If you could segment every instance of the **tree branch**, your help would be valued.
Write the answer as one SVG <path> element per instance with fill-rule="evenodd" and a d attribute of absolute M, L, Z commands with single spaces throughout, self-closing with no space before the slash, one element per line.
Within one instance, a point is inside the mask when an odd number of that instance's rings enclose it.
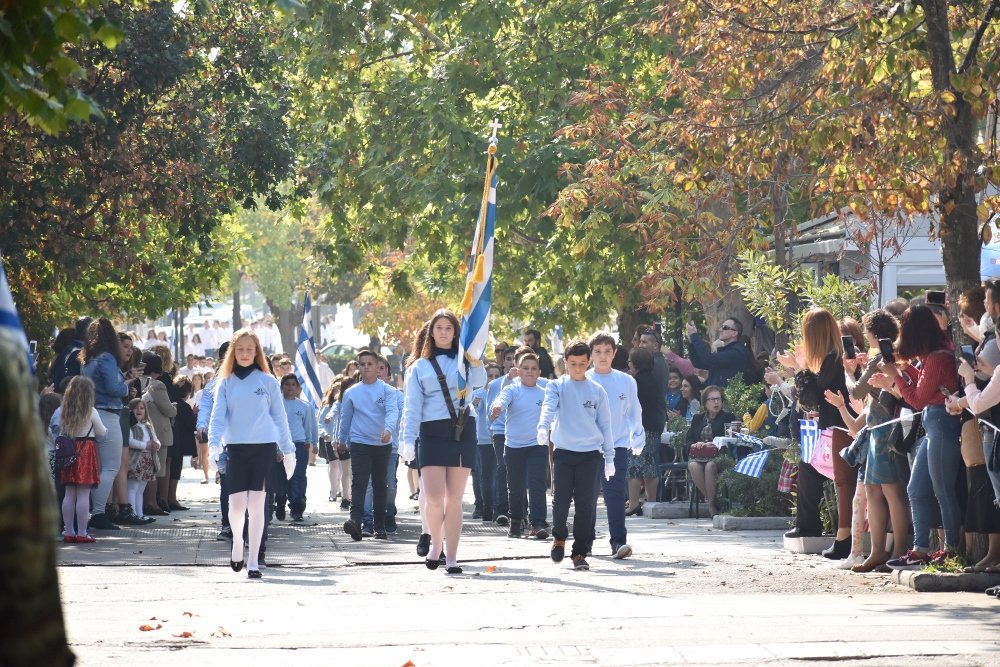
<path fill-rule="evenodd" d="M 435 43 L 439 50 L 446 51 L 450 50 L 449 45 L 431 31 L 424 25 L 415 18 L 405 13 L 396 15 L 409 23 L 427 39 Z"/>
<path fill-rule="evenodd" d="M 997 11 L 1000 10 L 1000 0 L 992 0 L 978 28 L 970 45 L 969 49 L 959 70 L 960 73 L 965 73 L 975 64 L 980 44 L 985 33 Z"/>

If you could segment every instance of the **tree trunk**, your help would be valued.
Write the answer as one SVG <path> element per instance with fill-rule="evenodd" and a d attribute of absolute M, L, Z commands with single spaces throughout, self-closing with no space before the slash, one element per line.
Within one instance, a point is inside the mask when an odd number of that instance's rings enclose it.
<path fill-rule="evenodd" d="M 278 329 L 284 353 L 293 356 L 296 348 L 296 341 L 295 330 L 296 324 L 301 322 L 303 311 L 302 305 L 298 304 L 294 304 L 289 308 L 283 309 L 276 306 L 270 299 L 266 299 L 267 305 L 273 316 L 275 325 Z"/>
<path fill-rule="evenodd" d="M 655 317 L 644 308 L 637 307 L 633 304 L 625 305 L 620 309 L 616 320 L 621 341 L 622 347 L 627 351 L 631 349 L 632 345 L 632 340 L 637 327 L 641 325 L 650 324 L 655 321 Z"/>
<path fill-rule="evenodd" d="M 232 324 L 233 330 L 234 332 L 242 328 L 241 305 L 241 296 L 239 284 L 238 283 L 233 292 L 233 301 Z"/>

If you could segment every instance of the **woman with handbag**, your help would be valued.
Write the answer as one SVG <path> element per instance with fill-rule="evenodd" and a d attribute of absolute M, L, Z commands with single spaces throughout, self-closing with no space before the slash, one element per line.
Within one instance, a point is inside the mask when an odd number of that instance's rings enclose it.
<path fill-rule="evenodd" d="M 814 307 L 804 314 L 801 323 L 802 345 L 793 358 L 788 355 L 778 355 L 780 362 L 796 371 L 795 380 L 799 409 L 806 414 L 816 413 L 819 429 L 830 433 L 838 518 L 835 543 L 822 554 L 831 559 L 841 560 L 847 558 L 851 551 L 852 505 L 857 483 L 857 471 L 844 461 L 838 452 L 851 444 L 851 437 L 843 429 L 845 424 L 837 409 L 823 397 L 828 390 L 847 399 L 848 395 L 840 329 L 838 322 L 828 310 Z M 820 508 L 824 483 L 827 478 L 806 461 L 802 461 L 799 465 L 795 528 L 784 535 L 789 538 L 816 537 L 823 535 Z"/>
<path fill-rule="evenodd" d="M 886 563 L 892 569 L 916 569 L 932 562 L 939 563 L 954 555 L 959 543 L 961 527 L 961 512 L 957 491 L 957 481 L 962 461 L 960 447 L 961 418 L 947 413 L 943 390 L 951 394 L 956 392 L 958 387 L 955 361 L 951 344 L 931 309 L 925 306 L 912 306 L 902 316 L 896 354 L 900 359 L 918 362 L 920 367 L 906 366 L 901 372 L 891 360 L 883 359 L 878 368 L 894 383 L 903 398 L 916 410 L 922 411 L 922 423 L 927 435 L 914 449 L 911 475 L 907 490 L 910 501 L 914 532 L 914 548 L 903 556 Z M 936 497 L 945 531 L 945 548 L 929 555 L 933 506 Z"/>
<path fill-rule="evenodd" d="M 457 565 L 458 544 L 462 526 L 462 499 L 471 469 L 475 464 L 477 448 L 475 417 L 470 415 L 463 397 L 458 396 L 458 367 L 464 360 L 458 358 L 460 323 L 452 311 L 440 309 L 429 320 L 429 334 L 417 360 L 408 370 L 405 385 L 403 428 L 400 451 L 405 461 L 413 460 L 417 455 L 415 443 L 419 436 L 420 445 L 418 462 L 422 483 L 421 501 L 424 523 L 430 537 L 430 554 L 439 554 L 444 546 L 448 574 L 459 574 L 463 569 Z M 482 364 L 469 368 L 469 391 L 484 385 L 486 374 Z M 437 569 L 439 562 L 436 558 L 426 558 L 425 563 L 428 569 Z"/>
<path fill-rule="evenodd" d="M 717 491 L 718 469 L 714 459 L 719 455 L 719 448 L 711 441 L 716 437 L 723 437 L 726 432 L 726 426 L 736 420 L 735 416 L 725 409 L 725 397 L 722 388 L 711 384 L 703 390 L 701 396 L 702 411 L 695 415 L 686 436 L 686 442 L 688 446 L 688 469 L 693 482 L 709 503 L 709 512 L 711 516 L 718 514 Z"/>

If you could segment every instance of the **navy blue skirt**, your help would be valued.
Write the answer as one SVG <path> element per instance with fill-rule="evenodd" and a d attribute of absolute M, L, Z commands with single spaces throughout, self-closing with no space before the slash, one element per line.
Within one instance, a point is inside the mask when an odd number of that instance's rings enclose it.
<path fill-rule="evenodd" d="M 249 491 L 265 491 L 265 481 L 271 468 L 276 464 L 277 447 L 275 443 L 255 444 L 229 444 L 226 448 L 228 455 L 228 466 L 226 474 L 226 484 L 229 494 L 239 493 Z"/>
<path fill-rule="evenodd" d="M 419 444 L 417 448 L 418 467 L 435 466 L 473 468 L 476 457 L 476 419 L 470 415 L 467 419 L 460 441 L 454 440 L 454 426 L 451 419 L 422 422 L 420 426 Z"/>

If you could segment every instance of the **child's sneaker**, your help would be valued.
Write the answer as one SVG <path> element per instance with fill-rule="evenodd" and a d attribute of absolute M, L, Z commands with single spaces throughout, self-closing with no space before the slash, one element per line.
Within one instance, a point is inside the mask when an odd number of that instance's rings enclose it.
<path fill-rule="evenodd" d="M 572 556 L 573 566 L 574 570 L 589 570 L 589 565 L 584 555 L 579 554 Z"/>
<path fill-rule="evenodd" d="M 625 559 L 631 556 L 633 552 L 632 548 L 628 544 L 624 544 L 613 548 L 612 559 Z"/>
<path fill-rule="evenodd" d="M 541 527 L 531 527 L 529 532 L 528 537 L 540 540 L 548 539 L 549 535 L 548 529 L 543 526 Z"/>
<path fill-rule="evenodd" d="M 890 560 L 885 565 L 893 570 L 913 570 L 922 568 L 929 564 L 930 558 L 926 553 L 914 550 L 911 550 L 902 557 Z"/>
<path fill-rule="evenodd" d="M 945 561 L 956 556 L 956 552 L 946 549 L 944 550 L 938 550 L 930 555 L 930 564 L 938 566 L 944 565 Z"/>
<path fill-rule="evenodd" d="M 565 544 L 565 540 L 554 539 L 550 554 L 553 562 L 558 563 L 562 561 L 564 557 Z"/>

